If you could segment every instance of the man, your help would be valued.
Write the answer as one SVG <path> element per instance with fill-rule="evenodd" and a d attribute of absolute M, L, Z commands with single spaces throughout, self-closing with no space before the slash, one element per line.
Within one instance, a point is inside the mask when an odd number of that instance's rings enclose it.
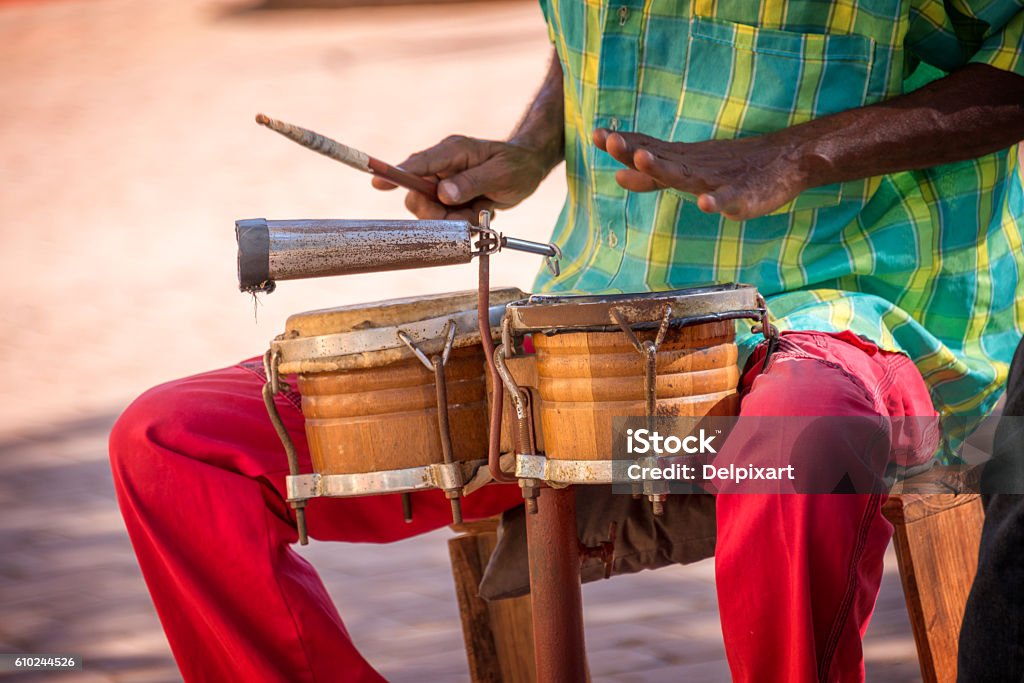
<path fill-rule="evenodd" d="M 560 277 L 540 274 L 535 290 L 596 292 L 665 289 L 712 281 L 741 281 L 758 285 L 784 335 L 767 365 L 753 335 L 740 339 L 752 359 L 743 375 L 741 415 L 858 415 L 872 419 L 986 414 L 997 399 L 1024 316 L 1014 296 L 1023 264 L 1020 223 L 1024 208 L 1019 172 L 1006 149 L 1024 136 L 1024 13 L 1015 1 L 766 2 L 625 0 L 615 4 L 548 0 L 543 4 L 557 58 L 516 133 L 505 143 L 452 137 L 402 164 L 413 173 L 441 178 L 440 204 L 412 192 L 406 205 L 420 217 L 466 216 L 519 203 L 563 157 L 570 191 L 554 237 L 567 257 Z M 112 462 L 126 523 L 179 664 L 188 679 L 373 680 L 376 675 L 355 651 L 314 572 L 287 547 L 295 538 L 283 492 L 284 463 L 260 402 L 258 369 L 246 364 L 154 388 L 131 407 L 112 434 Z M 861 639 L 873 607 L 891 528 L 881 515 L 881 495 L 721 496 L 717 500 L 716 572 L 724 639 L 735 681 L 863 680 Z M 444 525 L 446 500 L 435 492 L 418 495 L 414 525 L 394 524 L 395 497 L 312 501 L 308 513 L 311 535 L 325 540 L 388 541 Z M 489 487 L 465 500 L 467 516 L 490 514 L 516 504 L 514 487 Z M 907 465 L 932 457 L 934 442 L 919 434 L 889 443 L 895 460 Z M 856 464 L 862 441 L 852 433 L 811 456 Z M 278 403 L 301 451 L 301 414 L 284 397 Z M 953 448 L 963 433 L 944 435 Z"/>

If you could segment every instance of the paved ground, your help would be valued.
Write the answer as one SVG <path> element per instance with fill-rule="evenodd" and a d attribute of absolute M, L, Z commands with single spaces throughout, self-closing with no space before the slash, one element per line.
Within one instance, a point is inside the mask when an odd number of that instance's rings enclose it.
<path fill-rule="evenodd" d="M 5 114 L 0 120 L 0 262 L 6 288 L 0 311 L 6 324 L 0 345 L 0 578 L 0 652 L 78 652 L 86 657 L 87 671 L 40 681 L 176 681 L 177 675 L 117 514 L 105 458 L 105 436 L 115 416 L 131 397 L 155 382 L 259 353 L 289 313 L 343 303 L 473 286 L 471 267 L 287 284 L 257 305 L 234 290 L 233 220 L 244 217 L 401 217 L 400 197 L 370 192 L 364 177 L 293 147 L 250 122 L 256 110 L 313 127 L 393 161 L 452 132 L 498 137 L 511 128 L 544 70 L 548 47 L 535 2 L 524 2 L 275 13 L 202 0 L 72 0 L 67 2 L 0 5 L 0 68 Z M 465 667 L 443 532 L 388 547 L 311 546 L 303 551 L 321 571 L 361 647 L 386 676 L 395 681 L 465 680 Z M 590 585 L 584 590 L 592 671 L 600 681 L 727 681 L 709 562 Z M 869 681 L 914 681 L 919 675 L 891 553 L 879 606 L 867 643 Z M 529 202 L 501 217 L 501 229 L 542 240 L 553 222 L 563 189 L 556 175 Z M 536 262 L 526 255 L 498 257 L 496 281 L 529 288 Z"/>

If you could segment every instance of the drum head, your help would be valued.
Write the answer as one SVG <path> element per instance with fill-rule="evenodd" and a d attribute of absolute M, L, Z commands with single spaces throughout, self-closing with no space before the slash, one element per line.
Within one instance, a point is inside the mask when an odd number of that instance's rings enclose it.
<path fill-rule="evenodd" d="M 554 334 L 566 332 L 611 332 L 621 330 L 612 312 L 634 329 L 658 328 L 669 309 L 670 326 L 677 327 L 740 318 L 760 319 L 764 312 L 763 304 L 755 286 L 729 283 L 658 292 L 629 294 L 593 295 L 533 295 L 526 299 L 509 304 L 507 310 L 512 329 L 517 333 L 535 332 Z"/>
<path fill-rule="evenodd" d="M 476 310 L 477 292 L 472 290 L 453 293 L 433 294 L 316 310 L 292 315 L 286 320 L 286 331 L 272 342 L 271 349 L 280 353 L 279 371 L 283 374 L 324 372 L 380 366 L 415 356 L 399 337 L 398 332 L 403 331 L 427 354 L 436 353 L 443 347 L 448 321 L 454 322 L 456 329 L 455 348 L 480 343 Z M 506 304 L 524 297 L 524 293 L 516 288 L 495 288 L 490 291 L 491 319 L 496 336 L 500 331 L 498 325 Z"/>

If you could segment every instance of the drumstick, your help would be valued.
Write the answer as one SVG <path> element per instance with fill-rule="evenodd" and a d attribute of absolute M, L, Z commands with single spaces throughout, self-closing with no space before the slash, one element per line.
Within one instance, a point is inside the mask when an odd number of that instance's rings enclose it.
<path fill-rule="evenodd" d="M 437 183 L 417 176 L 310 130 L 271 118 L 261 113 L 255 116 L 256 122 L 307 148 L 322 154 L 358 170 L 379 176 L 397 185 L 426 195 L 438 202 Z"/>

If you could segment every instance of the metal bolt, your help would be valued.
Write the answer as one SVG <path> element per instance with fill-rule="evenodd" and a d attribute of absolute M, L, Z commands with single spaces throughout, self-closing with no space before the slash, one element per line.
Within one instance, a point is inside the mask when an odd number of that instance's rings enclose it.
<path fill-rule="evenodd" d="M 403 516 L 405 523 L 410 523 L 413 521 L 412 502 L 411 494 L 407 492 L 401 494 L 401 499 L 403 511 Z"/>
<path fill-rule="evenodd" d="M 538 504 L 537 499 L 540 493 L 539 486 L 539 482 L 534 479 L 524 478 L 519 480 L 522 494 L 525 501 L 526 509 L 529 514 L 536 514 L 538 510 Z"/>
<path fill-rule="evenodd" d="M 461 505 L 461 501 L 459 497 L 459 492 L 455 491 L 453 497 L 452 492 L 446 492 L 450 500 L 453 523 L 460 524 L 463 522 L 463 518 Z"/>
<path fill-rule="evenodd" d="M 651 494 L 648 499 L 651 501 L 654 515 L 659 517 L 663 515 L 664 511 L 664 502 L 666 498 L 665 494 Z"/>

